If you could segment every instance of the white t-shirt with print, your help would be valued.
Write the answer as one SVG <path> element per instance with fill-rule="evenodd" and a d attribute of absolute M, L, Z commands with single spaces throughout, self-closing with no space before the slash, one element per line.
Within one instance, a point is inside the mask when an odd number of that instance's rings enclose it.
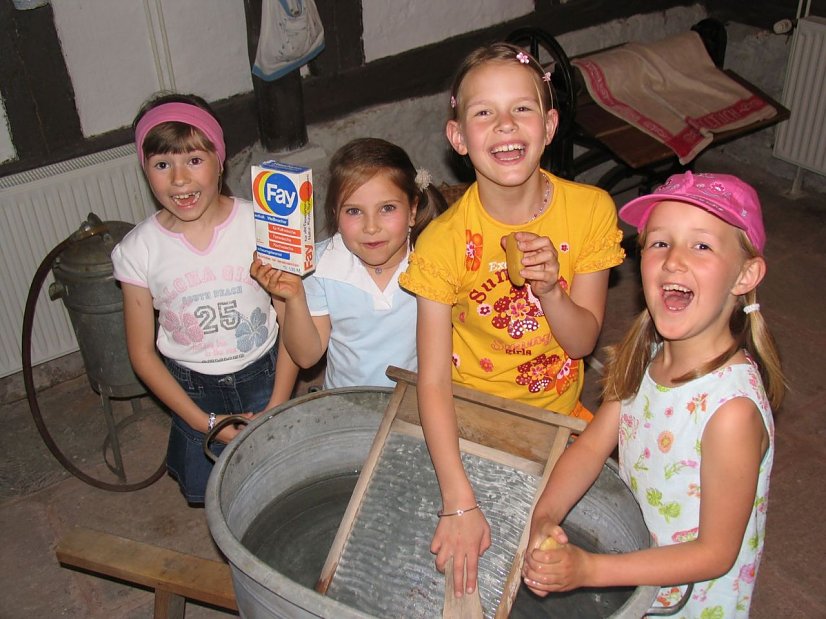
<path fill-rule="evenodd" d="M 158 317 L 157 347 L 161 354 L 194 371 L 212 375 L 233 373 L 258 360 L 274 346 L 279 330 L 270 295 L 251 277 L 249 271 L 256 245 L 252 204 L 235 198 L 230 216 L 214 230 L 212 242 L 203 252 L 191 245 L 182 234 L 169 231 L 158 222 L 157 213 L 136 225 L 112 251 L 115 278 L 122 282 L 149 289 Z"/>

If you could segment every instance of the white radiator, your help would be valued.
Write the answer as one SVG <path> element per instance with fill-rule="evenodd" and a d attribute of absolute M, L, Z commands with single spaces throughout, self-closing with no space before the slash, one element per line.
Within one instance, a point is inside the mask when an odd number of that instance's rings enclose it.
<path fill-rule="evenodd" d="M 791 112 L 790 119 L 778 127 L 773 156 L 822 175 L 826 174 L 826 18 L 810 16 L 798 21 L 786 74 L 783 95 L 783 103 Z"/>
<path fill-rule="evenodd" d="M 36 270 L 50 251 L 79 228 L 91 211 L 104 221 L 117 220 L 136 223 L 155 211 L 153 199 L 137 160 L 134 146 L 123 146 L 87 156 L 0 178 L 0 257 L 3 267 L 0 272 L 0 343 L 2 350 L 0 357 L 0 377 L 20 371 L 22 367 L 21 354 L 22 322 L 27 295 Z M 48 286 L 54 279 L 49 275 L 41 290 L 34 319 L 31 350 L 33 365 L 70 353 L 78 349 L 71 323 L 61 300 L 51 301 L 48 296 Z"/>

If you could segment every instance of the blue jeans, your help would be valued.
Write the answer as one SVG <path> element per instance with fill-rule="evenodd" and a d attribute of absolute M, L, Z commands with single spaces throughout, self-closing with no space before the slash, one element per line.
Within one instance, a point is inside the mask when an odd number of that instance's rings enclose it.
<path fill-rule="evenodd" d="M 191 399 L 206 413 L 229 414 L 263 411 L 269 402 L 273 390 L 277 350 L 274 346 L 270 351 L 257 361 L 235 373 L 223 375 L 208 375 L 196 372 L 182 366 L 170 359 L 165 359 L 166 367 Z M 193 429 L 173 411 L 167 454 L 167 470 L 178 482 L 182 492 L 190 504 L 204 504 L 206 486 L 213 464 L 203 452 L 204 434 Z M 211 451 L 217 456 L 223 451 L 225 444 L 213 441 Z"/>

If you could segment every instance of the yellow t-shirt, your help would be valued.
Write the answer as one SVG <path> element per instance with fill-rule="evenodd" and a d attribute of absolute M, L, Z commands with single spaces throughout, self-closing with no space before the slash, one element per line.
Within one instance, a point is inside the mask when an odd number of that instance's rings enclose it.
<path fill-rule="evenodd" d="M 514 231 L 528 231 L 550 238 L 557 250 L 560 267 L 560 285 L 568 292 L 576 274 L 600 271 L 620 264 L 624 257 L 615 206 L 609 194 L 598 188 L 561 179 L 546 173 L 554 189 L 551 204 L 538 218 L 526 224 L 508 225 L 495 220 L 481 207 L 476 183 L 447 211 L 430 223 L 418 239 L 407 270 L 398 280 L 402 286 L 419 296 L 452 306 L 453 343 L 453 381 L 469 387 L 564 414 L 574 412 L 583 386 L 583 362 L 567 356 L 553 336 L 537 299 L 527 286 L 515 288 L 508 279 L 505 255 L 500 243 L 502 237 Z"/>

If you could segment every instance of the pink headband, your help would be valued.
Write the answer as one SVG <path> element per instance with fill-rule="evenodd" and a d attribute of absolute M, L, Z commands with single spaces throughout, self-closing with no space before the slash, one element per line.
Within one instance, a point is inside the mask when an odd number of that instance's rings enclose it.
<path fill-rule="evenodd" d="M 151 129 L 165 122 L 181 122 L 193 126 L 204 134 L 213 144 L 222 167 L 226 157 L 226 149 L 223 137 L 223 132 L 217 120 L 207 111 L 197 106 L 185 103 L 175 102 L 163 104 L 149 110 L 138 122 L 135 132 L 135 138 L 137 151 L 142 167 L 145 162 L 143 147 L 144 140 Z"/>

